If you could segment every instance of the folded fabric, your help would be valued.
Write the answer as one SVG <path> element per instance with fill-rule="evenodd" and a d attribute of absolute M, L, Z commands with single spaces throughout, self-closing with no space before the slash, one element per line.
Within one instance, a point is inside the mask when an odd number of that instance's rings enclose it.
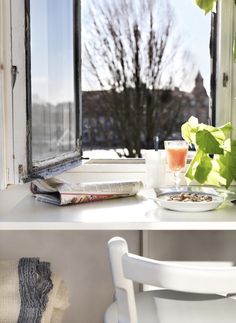
<path fill-rule="evenodd" d="M 0 323 L 58 323 L 62 322 L 63 313 L 68 306 L 68 292 L 64 283 L 58 275 L 51 272 L 49 263 L 45 262 L 40 262 L 38 258 L 22 258 L 18 261 L 0 261 Z"/>

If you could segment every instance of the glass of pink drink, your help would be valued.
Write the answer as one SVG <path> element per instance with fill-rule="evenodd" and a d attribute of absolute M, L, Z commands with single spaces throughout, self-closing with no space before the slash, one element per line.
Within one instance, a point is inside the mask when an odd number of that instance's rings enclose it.
<path fill-rule="evenodd" d="M 170 170 L 174 172 L 175 180 L 175 187 L 177 191 L 179 189 L 180 181 L 180 177 L 179 175 L 181 171 L 185 168 L 186 164 L 188 149 L 188 143 L 183 140 L 169 140 L 171 141 L 166 141 L 164 142 L 165 148 L 166 153 L 167 163 L 170 169 Z"/>

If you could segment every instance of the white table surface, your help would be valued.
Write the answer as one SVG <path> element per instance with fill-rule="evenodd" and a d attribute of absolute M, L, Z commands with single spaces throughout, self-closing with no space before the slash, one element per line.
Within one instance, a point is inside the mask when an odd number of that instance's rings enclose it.
<path fill-rule="evenodd" d="M 28 186 L 13 186 L 4 192 L 0 192 L 0 230 L 236 230 L 236 205 L 229 202 L 225 203 L 219 208 L 215 210 L 206 212 L 192 213 L 175 212 L 160 208 L 154 201 L 141 195 L 133 197 L 75 205 L 60 207 L 36 201 L 28 190 Z"/>

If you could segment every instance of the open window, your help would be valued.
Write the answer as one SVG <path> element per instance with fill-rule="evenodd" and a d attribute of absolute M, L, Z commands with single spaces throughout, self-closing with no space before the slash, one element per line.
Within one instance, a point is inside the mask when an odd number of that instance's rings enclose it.
<path fill-rule="evenodd" d="M 81 157 L 81 130 L 80 123 L 81 115 L 80 92 L 80 61 L 79 57 L 80 47 L 80 6 L 78 0 L 25 0 L 26 34 L 26 83 L 27 95 L 26 99 L 27 109 L 27 177 L 31 178 L 40 176 L 46 177 L 56 172 L 61 172 L 77 164 Z"/>
<path fill-rule="evenodd" d="M 214 111 L 215 101 L 210 105 L 210 57 L 209 46 L 211 30 L 211 14 L 205 16 L 192 0 L 187 1 L 169 0 L 130 1 L 122 0 L 88 0 L 82 2 L 82 89 L 84 140 L 84 155 L 93 157 L 100 150 L 109 157 L 111 150 L 118 155 L 128 157 L 142 157 L 141 149 L 154 149 L 154 138 L 159 137 L 159 148 L 164 148 L 164 140 L 181 139 L 181 125 L 188 120 L 191 115 L 198 117 L 199 121 L 205 123 L 212 122 L 212 111 Z M 212 42 L 212 53 L 213 49 L 214 36 Z"/>
<path fill-rule="evenodd" d="M 96 10 L 92 17 L 86 9 L 89 3 L 102 4 L 103 0 L 96 1 L 64 0 L 7 0 L 0 7 L 0 35 L 0 88 L 3 94 L 0 98 L 1 145 L 0 150 L 0 183 L 3 188 L 8 184 L 18 183 L 20 179 L 31 179 L 37 177 L 47 177 L 76 165 L 82 161 L 81 145 L 82 139 L 80 56 L 80 1 L 82 5 L 82 33 L 86 42 L 90 41 L 92 45 L 96 45 L 98 40 L 89 33 L 97 30 L 89 27 L 93 17 L 96 25 L 100 18 Z M 169 122 L 170 111 L 166 109 L 171 104 L 167 99 L 171 95 L 175 98 L 180 98 L 178 102 L 194 109 L 193 93 L 199 98 L 198 92 L 188 93 L 175 83 L 169 88 L 152 89 L 140 81 L 139 88 L 142 100 L 138 100 L 137 93 L 132 89 L 132 79 L 125 89 L 127 95 L 123 97 L 124 89 L 112 90 L 105 85 L 100 90 L 92 80 L 90 84 L 95 88 L 89 88 L 89 82 L 83 82 L 83 147 L 85 151 L 107 148 L 119 148 L 126 141 L 122 139 L 126 129 L 127 136 L 131 137 L 134 128 L 142 148 L 149 148 L 146 135 L 157 120 L 163 121 L 165 117 L 157 117 L 147 114 L 145 108 L 143 114 L 140 113 L 139 125 L 135 120 L 133 110 L 137 105 L 146 108 L 147 98 L 151 99 L 151 106 L 163 99 L 166 107 L 165 119 Z M 235 125 L 235 65 L 232 59 L 232 47 L 235 31 L 235 1 L 219 1 L 217 16 L 211 30 L 217 30 L 211 52 L 214 59 L 214 76 L 212 80 L 212 88 L 216 90 L 209 98 L 205 97 L 205 118 L 200 121 L 206 122 L 209 115 L 219 125 L 231 120 Z M 192 17 L 197 27 L 197 35 L 193 37 L 195 46 L 197 37 L 203 38 L 199 28 L 203 26 L 204 14 L 196 7 L 196 13 L 190 15 L 190 11 L 186 9 L 186 20 L 182 19 L 182 2 L 171 0 L 180 14 L 179 23 L 186 22 Z M 127 124 L 128 118 L 124 118 L 124 122 L 119 121 L 115 112 L 119 113 L 125 106 L 130 107 L 131 124 Z M 173 118 L 174 129 L 170 135 L 174 138 L 179 135 L 177 130 L 183 119 Z M 203 85 L 203 80 L 199 76 L 197 80 L 193 78 L 190 90 Z M 107 80 L 112 81 L 107 70 L 101 65 L 96 65 Z M 100 112 L 104 105 L 98 103 L 103 97 L 108 107 L 104 115 Z M 91 56 L 92 62 L 99 58 L 98 52 L 103 48 L 97 45 L 97 51 Z M 209 50 L 206 56 L 202 51 L 197 62 L 201 59 L 210 59 Z M 83 64 L 83 78 L 90 77 Z M 187 64 L 174 64 L 177 70 Z M 148 138 L 151 147 L 153 139 L 151 134 Z M 137 156 L 137 150 L 131 148 L 131 152 Z M 187 68 L 187 76 L 194 70 Z M 210 32 L 210 18 L 208 14 L 208 24 Z M 132 62 L 132 56 L 124 56 Z M 133 1 L 125 2 L 132 7 Z M 86 64 L 84 56 L 86 52 L 82 51 L 83 60 Z M 208 51 L 209 37 L 205 47 Z M 198 67 L 194 73 L 194 78 L 198 72 Z M 208 110 L 210 100 L 212 110 Z M 99 6 L 104 13 L 105 7 Z M 150 1 L 139 1 L 144 4 Z M 194 6 L 191 0 L 188 5 Z M 122 32 L 125 26 L 121 24 Z M 182 31 L 180 35 L 187 36 Z M 107 38 L 102 38 L 106 44 Z M 154 93 L 155 100 L 150 95 Z M 151 122 L 146 122 L 148 117 Z M 159 2 L 152 0 L 154 4 Z M 119 1 L 113 1 L 118 5 Z M 150 27 L 154 26 L 151 22 Z"/>
<path fill-rule="evenodd" d="M 15 170 L 20 175 L 20 179 L 25 181 L 40 177 L 45 178 L 66 170 L 79 164 L 82 158 L 81 141 L 80 64 L 80 0 L 18 0 L 12 2 L 11 14 L 12 38 L 12 82 L 13 104 L 13 134 L 16 153 Z"/>

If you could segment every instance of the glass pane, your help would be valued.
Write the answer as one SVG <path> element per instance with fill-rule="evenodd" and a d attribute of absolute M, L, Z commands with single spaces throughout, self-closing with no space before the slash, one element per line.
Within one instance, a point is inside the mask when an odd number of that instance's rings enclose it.
<path fill-rule="evenodd" d="M 181 139 L 180 126 L 192 115 L 198 117 L 200 122 L 209 122 L 210 66 L 210 57 L 209 48 L 211 15 L 205 15 L 195 4 L 193 0 L 135 0 L 131 1 L 123 0 L 83 0 L 82 5 L 82 51 L 83 67 L 82 71 L 83 109 L 83 138 L 84 156 L 94 156 L 85 151 L 101 150 L 103 156 L 120 155 L 130 157 L 141 156 L 142 149 L 152 149 L 154 145 L 154 137 L 159 136 L 161 149 L 165 139 Z"/>
<path fill-rule="evenodd" d="M 74 85 L 73 41 L 73 0 L 31 0 L 30 5 L 31 39 L 31 85 L 32 107 L 32 148 L 33 162 L 57 156 L 62 153 L 71 152 L 75 150 L 75 108 Z"/>

